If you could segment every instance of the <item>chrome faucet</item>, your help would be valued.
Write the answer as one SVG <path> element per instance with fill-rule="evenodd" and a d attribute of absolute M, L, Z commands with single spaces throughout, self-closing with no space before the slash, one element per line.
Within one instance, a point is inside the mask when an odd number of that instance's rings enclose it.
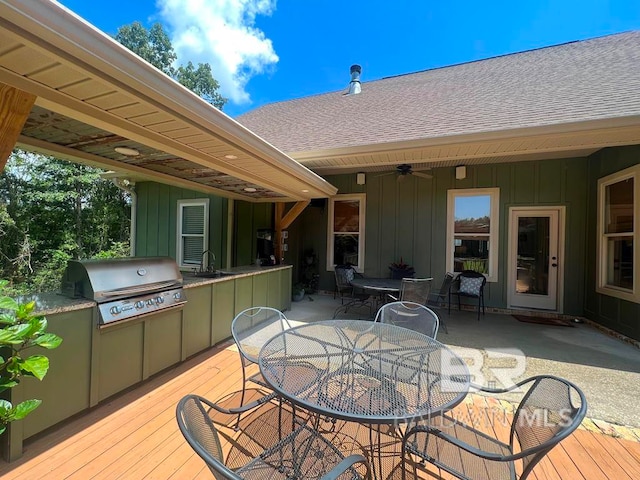
<path fill-rule="evenodd" d="M 216 259 L 215 254 L 211 251 L 207 249 L 202 254 L 199 271 L 199 272 L 204 274 L 205 270 L 203 270 L 205 255 L 209 254 L 209 258 L 211 261 L 207 266 L 206 272 L 210 272 L 214 271 L 215 267 L 215 263 Z"/>

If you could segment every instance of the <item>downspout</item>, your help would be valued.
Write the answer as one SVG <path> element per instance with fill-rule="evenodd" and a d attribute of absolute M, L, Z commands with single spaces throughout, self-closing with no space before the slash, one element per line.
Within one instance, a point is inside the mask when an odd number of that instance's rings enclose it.
<path fill-rule="evenodd" d="M 137 195 L 135 191 L 135 182 L 120 178 L 112 178 L 112 181 L 117 187 L 131 195 L 130 231 L 130 256 L 134 257 L 135 253 L 137 222 Z"/>

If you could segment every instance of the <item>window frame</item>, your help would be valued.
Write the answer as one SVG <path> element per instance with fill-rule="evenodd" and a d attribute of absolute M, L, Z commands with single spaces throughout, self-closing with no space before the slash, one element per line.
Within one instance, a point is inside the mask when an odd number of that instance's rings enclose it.
<path fill-rule="evenodd" d="M 597 239 L 596 292 L 640 304 L 640 177 L 640 163 L 599 179 L 597 189 Z M 632 178 L 634 182 L 633 195 L 633 228 L 630 232 L 605 233 L 606 203 L 606 187 L 623 181 Z M 629 235 L 633 238 L 633 286 L 632 290 L 607 284 L 608 258 L 607 252 L 609 239 Z"/>
<path fill-rule="evenodd" d="M 485 195 L 490 196 L 490 211 L 489 254 L 489 274 L 484 274 L 488 282 L 498 282 L 499 277 L 498 272 L 499 260 L 500 202 L 500 187 L 491 187 L 489 188 L 451 189 L 447 190 L 446 262 L 446 267 L 448 272 L 456 273 L 454 270 L 454 257 L 455 250 L 454 246 L 455 232 L 455 201 L 457 197 L 467 197 Z"/>
<path fill-rule="evenodd" d="M 360 273 L 364 272 L 365 258 L 364 252 L 365 246 L 365 223 L 366 201 L 366 194 L 361 193 L 359 194 L 343 194 L 334 196 L 329 198 L 327 238 L 327 262 L 326 267 L 327 271 L 334 271 L 335 264 L 333 263 L 334 253 L 334 243 L 333 239 L 335 234 L 334 229 L 334 219 L 335 203 L 340 201 L 359 200 L 359 228 L 358 232 L 352 232 L 358 234 L 358 265 L 354 265 L 355 270 Z"/>
<path fill-rule="evenodd" d="M 184 264 L 184 239 L 186 236 L 195 237 L 201 236 L 203 244 L 203 253 L 208 249 L 209 241 L 209 199 L 205 198 L 199 199 L 183 199 L 177 201 L 177 212 L 176 231 L 177 235 L 176 248 L 176 258 L 179 268 L 184 269 L 192 269 L 196 267 L 191 264 Z M 203 234 L 183 234 L 182 229 L 183 211 L 186 206 L 204 206 L 204 217 Z M 207 266 L 208 258 L 204 258 L 203 268 Z"/>

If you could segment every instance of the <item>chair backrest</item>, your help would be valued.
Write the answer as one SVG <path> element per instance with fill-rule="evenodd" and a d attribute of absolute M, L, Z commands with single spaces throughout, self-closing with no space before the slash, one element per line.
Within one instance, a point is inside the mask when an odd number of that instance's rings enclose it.
<path fill-rule="evenodd" d="M 392 324 L 417 331 L 435 339 L 437 335 L 440 321 L 436 313 L 424 305 L 412 302 L 407 302 L 399 301 L 385 304 L 378 311 L 374 321 L 382 323 Z"/>
<path fill-rule="evenodd" d="M 455 278 L 452 285 L 455 287 L 455 291 L 466 295 L 478 297 L 482 295 L 484 287 L 486 283 L 486 276 L 479 272 L 472 270 L 464 270 Z"/>
<path fill-rule="evenodd" d="M 511 429 L 510 444 L 512 448 L 517 437 L 521 452 L 530 451 L 529 455 L 523 456 L 523 473 L 521 478 L 525 478 L 528 474 L 544 455 L 579 426 L 586 413 L 587 403 L 584 394 L 577 386 L 566 380 L 552 376 L 543 375 L 530 378 L 533 383 L 522 399 L 515 413 Z M 577 399 L 578 404 L 574 403 Z"/>
<path fill-rule="evenodd" d="M 244 310 L 235 317 L 231 325 L 231 332 L 242 357 L 248 361 L 254 363 L 258 363 L 258 357 L 260 350 L 267 340 L 291 327 L 290 323 L 284 314 L 279 310 L 269 307 L 252 307 Z"/>
<path fill-rule="evenodd" d="M 205 399 L 196 395 L 191 394 L 182 398 L 179 402 L 176 409 L 176 417 L 179 428 L 185 439 L 197 454 L 204 460 L 216 479 L 241 479 L 225 465 L 222 448 L 216 428 L 208 413 L 212 405 Z"/>
<path fill-rule="evenodd" d="M 403 278 L 401 283 L 400 298 L 401 301 L 418 303 L 423 305 L 427 305 L 432 283 L 432 278 Z"/>
<path fill-rule="evenodd" d="M 442 283 L 438 292 L 435 292 L 430 295 L 432 298 L 435 297 L 434 302 L 438 302 L 446 300 L 451 285 L 455 277 L 454 273 L 446 272 Z"/>
<path fill-rule="evenodd" d="M 335 279 L 336 281 L 336 286 L 339 292 L 345 289 L 352 289 L 351 282 L 354 278 L 355 274 L 354 268 L 350 265 L 336 265 L 334 268 Z"/>

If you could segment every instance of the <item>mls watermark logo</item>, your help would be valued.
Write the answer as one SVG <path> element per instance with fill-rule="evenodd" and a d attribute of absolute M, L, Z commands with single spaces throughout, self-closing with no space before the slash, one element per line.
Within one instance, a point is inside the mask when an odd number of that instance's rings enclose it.
<path fill-rule="evenodd" d="M 512 386 L 524 374 L 526 366 L 526 358 L 522 350 L 515 348 L 476 349 L 457 347 L 455 352 L 444 350 L 441 354 L 441 370 L 440 387 L 443 392 L 465 392 L 467 388 L 466 384 L 468 379 L 476 384 L 498 389 Z"/>

